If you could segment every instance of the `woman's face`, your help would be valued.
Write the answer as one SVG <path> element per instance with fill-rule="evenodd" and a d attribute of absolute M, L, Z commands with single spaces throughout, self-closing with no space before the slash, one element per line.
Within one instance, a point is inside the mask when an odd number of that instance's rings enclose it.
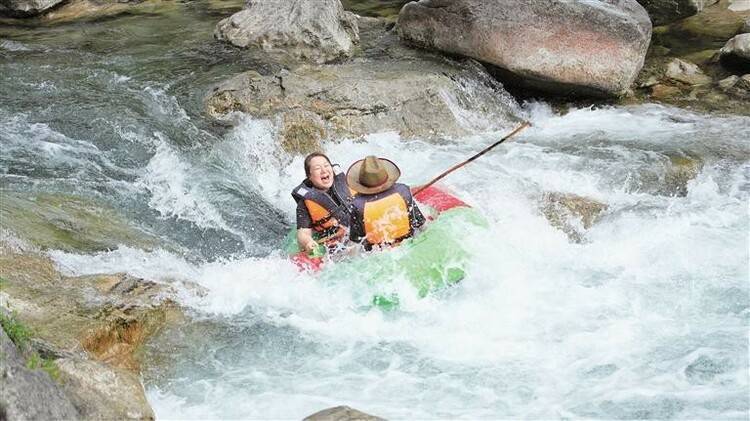
<path fill-rule="evenodd" d="M 309 174 L 308 178 L 313 185 L 315 187 L 322 190 L 328 190 L 333 184 L 334 175 L 332 167 L 328 160 L 320 156 L 316 156 L 311 159 L 309 163 Z"/>

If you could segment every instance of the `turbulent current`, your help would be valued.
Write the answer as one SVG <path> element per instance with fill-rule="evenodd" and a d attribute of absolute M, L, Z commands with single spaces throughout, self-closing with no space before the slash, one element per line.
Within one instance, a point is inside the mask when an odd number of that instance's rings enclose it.
<path fill-rule="evenodd" d="M 749 278 L 750 118 L 708 115 L 653 104 L 572 109 L 562 115 L 543 102 L 524 103 L 523 111 L 534 127 L 441 181 L 441 185 L 477 209 L 490 225 L 467 229 L 468 275 L 457 285 L 421 300 L 404 284 L 401 309 L 389 313 L 361 305 L 362 282 L 322 284 L 311 275 L 298 272 L 279 248 L 293 223 L 294 204 L 289 192 L 303 178 L 302 157 L 288 155 L 277 146 L 273 123 L 244 116 L 231 128 L 217 126 L 202 117 L 201 101 L 212 84 L 255 64 L 209 38 L 214 23 L 228 13 L 194 1 L 141 15 L 37 29 L 0 28 L 0 184 L 3 194 L 59 193 L 115 208 L 133 227 L 158 237 L 162 245 L 148 249 L 125 245 L 103 252 L 48 251 L 64 274 L 125 273 L 176 286 L 190 321 L 158 336 L 144 349 L 144 386 L 159 419 L 298 419 L 324 408 L 343 404 L 389 419 L 608 418 L 746 419 L 750 407 L 748 371 Z M 400 139 L 397 133 L 376 133 L 362 140 L 336 139 L 324 144 L 329 155 L 343 167 L 370 153 L 398 162 L 404 183 L 420 184 L 495 141 L 502 133 L 492 133 L 434 143 Z M 568 221 L 580 236 L 577 241 L 552 224 L 542 208 L 550 193 L 582 196 L 607 205 L 598 221 L 587 229 Z"/>

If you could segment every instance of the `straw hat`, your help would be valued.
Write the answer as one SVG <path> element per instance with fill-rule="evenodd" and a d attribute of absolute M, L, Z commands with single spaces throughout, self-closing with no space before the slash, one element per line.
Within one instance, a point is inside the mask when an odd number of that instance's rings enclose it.
<path fill-rule="evenodd" d="M 396 164 L 387 159 L 377 157 L 370 155 L 364 159 L 357 161 L 351 165 L 347 172 L 346 176 L 349 187 L 358 193 L 369 194 L 375 194 L 386 190 L 392 186 L 397 181 L 400 176 L 400 171 Z"/>

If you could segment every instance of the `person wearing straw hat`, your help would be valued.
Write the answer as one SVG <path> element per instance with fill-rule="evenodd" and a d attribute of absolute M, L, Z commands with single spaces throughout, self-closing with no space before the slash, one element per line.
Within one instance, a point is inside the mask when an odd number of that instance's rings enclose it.
<path fill-rule="evenodd" d="M 332 165 L 330 160 L 325 154 L 318 152 L 310 153 L 305 159 L 304 164 L 306 179 L 292 190 L 292 195 L 297 203 L 296 213 L 297 227 L 297 241 L 300 249 L 310 253 L 318 249 L 318 244 L 325 244 L 329 251 L 333 252 L 341 250 L 348 240 L 351 215 L 351 208 L 352 194 L 347 185 L 345 176 L 337 165 Z"/>
<path fill-rule="evenodd" d="M 408 186 L 396 182 L 400 176 L 400 171 L 396 164 L 388 159 L 368 156 L 351 165 L 346 175 L 347 184 L 356 194 L 353 200 L 350 236 L 352 241 L 361 242 L 366 250 L 371 250 L 373 246 L 395 245 L 414 234 L 414 230 L 424 225 L 425 219 L 415 202 Z"/>

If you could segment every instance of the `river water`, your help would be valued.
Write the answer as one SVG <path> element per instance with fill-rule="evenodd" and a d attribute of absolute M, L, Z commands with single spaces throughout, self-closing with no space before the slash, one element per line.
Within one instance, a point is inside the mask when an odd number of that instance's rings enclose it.
<path fill-rule="evenodd" d="M 293 223 L 293 203 L 288 193 L 303 175 L 301 157 L 290 156 L 277 147 L 271 123 L 245 116 L 234 128 L 219 126 L 202 117 L 202 101 L 212 84 L 250 67 L 266 73 L 275 69 L 211 40 L 214 23 L 238 8 L 240 3 L 198 1 L 172 4 L 100 21 L 39 28 L 0 27 L 0 188 L 7 193 L 59 192 L 113 207 L 136 227 L 159 237 L 166 246 L 147 250 L 126 246 L 95 254 L 49 251 L 64 274 L 124 272 L 176 286 L 190 322 L 163 333 L 146 346 L 143 382 L 158 419 L 298 419 L 324 408 L 344 404 L 390 419 L 607 418 L 746 419 L 750 407 L 748 371 L 748 323 L 750 319 L 748 252 L 750 177 L 750 117 L 699 114 L 654 104 L 574 109 L 561 115 L 542 102 L 523 103 L 524 114 L 535 125 L 517 138 L 440 182 L 478 210 L 490 223 L 489 227 L 467 227 L 468 276 L 457 286 L 419 300 L 405 287 L 400 310 L 389 313 L 361 307 L 359 283 L 329 285 L 295 269 L 278 249 Z M 328 153 L 345 167 L 368 153 L 393 158 L 400 165 L 405 183 L 421 183 L 495 140 L 499 132 L 434 143 L 401 140 L 395 132 L 368 135 L 365 142 L 341 139 L 325 144 Z M 572 193 L 605 203 L 608 207 L 580 244 L 572 241 L 545 218 L 539 203 L 546 192 Z M 669 171 L 675 161 L 694 163 L 698 173 L 683 185 Z"/>

